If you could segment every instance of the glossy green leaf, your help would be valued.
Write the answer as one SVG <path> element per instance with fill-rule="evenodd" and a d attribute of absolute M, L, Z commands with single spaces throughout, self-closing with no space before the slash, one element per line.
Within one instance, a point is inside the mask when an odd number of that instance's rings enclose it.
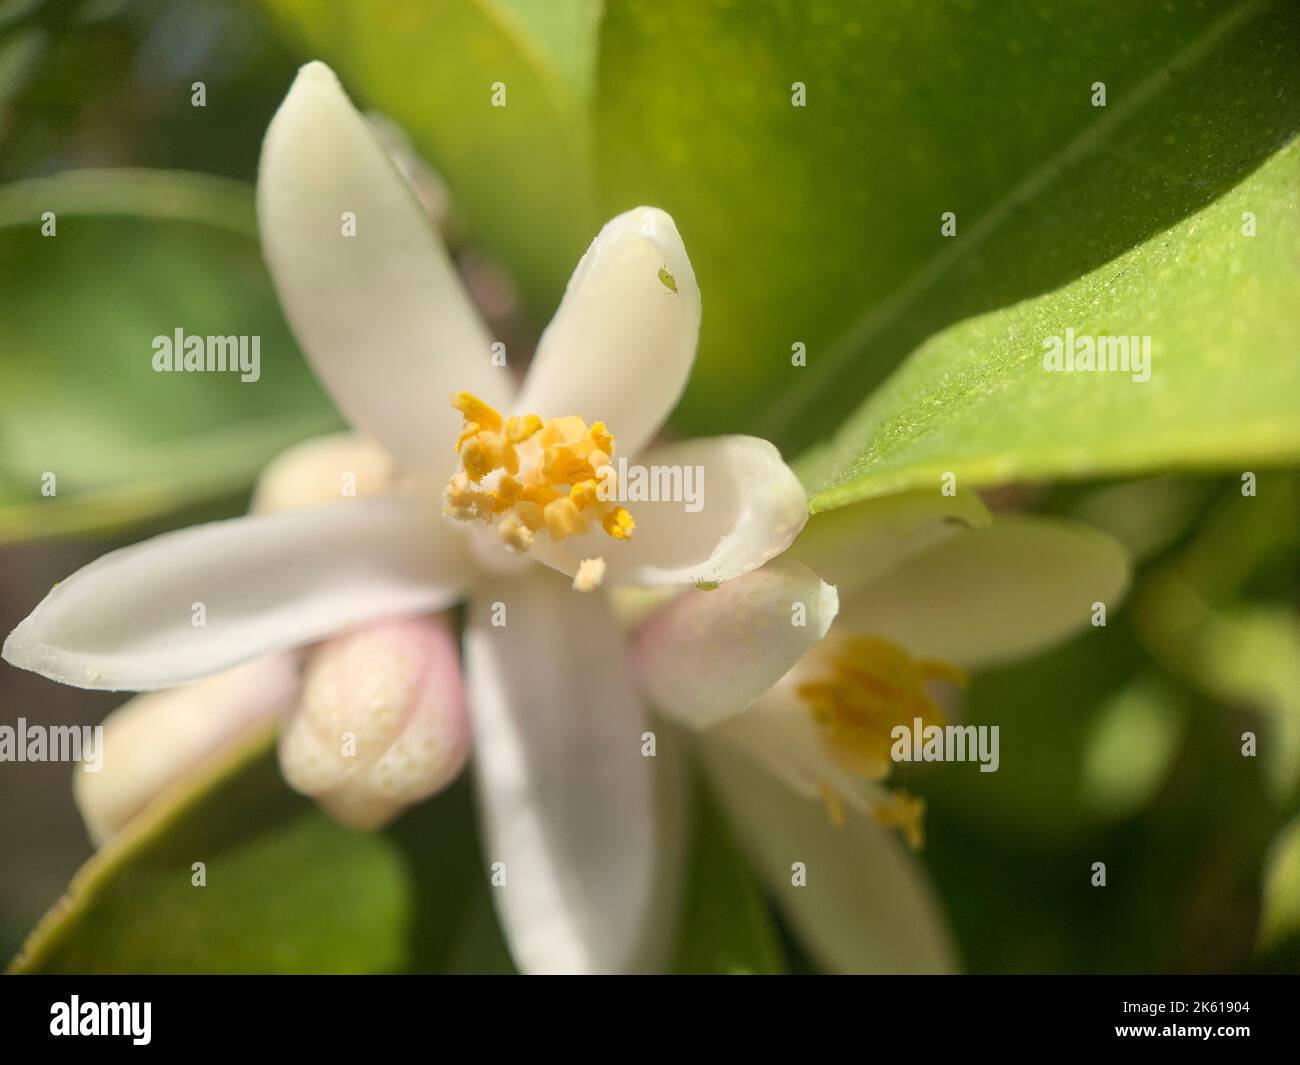
<path fill-rule="evenodd" d="M 1150 240 L 1145 256 L 1073 289 L 1053 306 L 1066 315 L 1020 311 L 951 335 L 855 420 L 823 463 L 804 467 L 810 489 L 835 478 L 820 507 L 905 483 L 930 483 L 929 460 L 949 459 L 985 479 L 1109 468 L 1120 451 L 1136 469 L 1180 454 L 1183 441 L 1166 438 L 1167 418 L 1194 427 L 1210 397 L 1224 400 L 1217 424 L 1251 425 L 1236 451 L 1290 450 L 1262 421 L 1275 412 L 1276 362 L 1286 323 L 1261 320 L 1261 304 L 1281 319 L 1295 267 L 1285 165 L 1264 184 L 1242 187 L 1260 222 L 1259 248 L 1241 248 L 1239 218 L 1225 235 L 1206 225 L 1183 241 L 1164 232 L 1239 184 L 1294 133 L 1300 111 L 1300 11 L 1285 0 L 1168 4 L 1010 0 L 1000 3 L 807 0 L 746 5 L 710 0 L 629 0 L 609 7 L 602 24 L 597 132 L 605 212 L 645 200 L 673 212 L 690 249 L 704 301 L 701 358 L 676 423 L 685 432 L 747 431 L 770 437 L 791 455 L 827 438 L 907 354 L 954 323 L 1063 288 Z M 1037 354 L 1035 329 L 1070 324 L 1164 332 L 1167 314 L 1179 314 L 1180 328 L 1158 338 L 1156 384 L 1098 416 L 1092 392 L 1119 387 L 1021 379 L 1017 357 Z M 1236 269 L 1281 271 L 1277 279 L 1235 274 Z M 795 343 L 805 345 L 807 366 L 791 365 Z M 945 212 L 955 215 L 955 236 L 942 233 Z M 793 106 L 796 81 L 805 87 L 805 107 Z M 1021 347 L 1006 344 L 1008 328 L 1020 329 Z M 1105 84 L 1105 106 L 1094 106 L 1097 82 Z M 1250 375 L 1237 373 L 1237 360 L 1250 357 Z M 998 464 L 1013 444 L 1018 461 Z"/>
<path fill-rule="evenodd" d="M 548 319 L 577 260 L 596 232 L 590 169 L 590 129 L 583 95 L 589 82 L 594 15 L 589 5 L 562 0 L 554 5 L 490 0 L 437 0 L 416 4 L 398 0 L 375 0 L 361 5 L 345 0 L 264 0 L 265 8 L 303 59 L 322 59 L 333 67 L 359 108 L 380 110 L 403 126 L 416 147 L 443 176 L 478 242 L 499 256 L 513 272 L 537 319 Z"/>
<path fill-rule="evenodd" d="M 674 971 L 691 974 L 770 974 L 787 972 L 785 959 L 770 911 L 717 806 L 701 783 L 697 789 L 693 832 L 687 865 L 687 877 Z"/>
<path fill-rule="evenodd" d="M 120 525 L 246 488 L 270 456 L 299 439 L 337 426 L 337 416 L 307 368 L 284 321 L 260 257 L 250 189 L 239 183 L 178 172 L 81 171 L 0 188 L 0 285 L 5 301 L 0 320 L 0 542 L 53 533 L 77 532 Z M 246 383 L 230 372 L 160 373 L 153 370 L 154 338 L 181 328 L 189 335 L 260 336 L 260 378 Z M 54 236 L 42 235 L 45 212 L 53 212 Z"/>
<path fill-rule="evenodd" d="M 1058 292 L 962 323 L 928 342 L 845 424 L 832 445 L 809 461 L 803 472 L 812 483 L 824 483 L 811 502 L 818 511 L 890 491 L 938 485 L 947 471 L 968 487 L 1028 480 L 1128 475 L 1159 469 L 1237 469 L 1285 463 L 1300 457 L 1300 318 L 1292 309 L 1300 303 L 1300 209 L 1294 193 L 1300 178 L 1300 142 L 1295 142 L 1209 207 Z M 1044 338 L 1066 337 L 1069 329 L 1077 336 L 1151 337 L 1147 370 L 1047 372 Z M 1242 233 L 1247 215 L 1257 217 L 1256 236 Z"/>
<path fill-rule="evenodd" d="M 267 733 L 218 758 L 166 794 L 86 864 L 29 939 L 11 968 L 26 973 L 253 972 L 510 972 L 512 966 L 495 919 L 474 826 L 472 795 L 467 780 L 409 811 L 383 833 L 362 833 L 341 826 L 284 784 Z M 205 886 L 194 885 L 195 862 L 203 862 Z"/>

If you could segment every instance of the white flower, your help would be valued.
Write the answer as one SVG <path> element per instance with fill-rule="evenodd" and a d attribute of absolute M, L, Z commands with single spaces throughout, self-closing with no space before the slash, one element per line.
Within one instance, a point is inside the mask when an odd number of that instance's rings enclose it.
<path fill-rule="evenodd" d="M 918 867 L 880 825 L 899 828 L 914 846 L 920 842 L 922 802 L 881 787 L 890 770 L 891 727 L 921 718 L 927 725 L 943 720 L 942 690 L 963 683 L 963 670 L 1029 655 L 1088 625 L 1097 601 L 1114 607 L 1128 583 L 1127 560 L 1121 547 L 1102 533 L 1053 518 L 989 515 L 977 496 L 914 492 L 817 515 L 783 558 L 711 592 L 683 592 L 640 624 L 633 645 L 638 677 L 652 704 L 701 733 L 710 778 L 774 894 L 810 949 L 834 971 L 941 971 L 954 967 L 951 944 Z M 806 885 L 791 887 L 793 862 L 806 866 Z"/>
<path fill-rule="evenodd" d="M 361 624 L 433 612 L 469 598 L 464 652 L 487 860 L 504 863 L 506 878 L 495 894 L 515 959 L 525 970 L 614 971 L 636 966 L 651 915 L 656 844 L 652 789 L 655 760 L 640 755 L 647 714 L 626 666 L 623 639 L 604 597 L 570 590 L 599 582 L 666 586 L 739 577 L 785 550 L 806 520 L 805 493 L 770 443 L 742 436 L 678 443 L 643 455 L 643 463 L 704 467 L 708 501 L 698 514 L 670 502 L 620 508 L 584 495 L 591 487 L 568 477 L 587 460 L 640 456 L 685 386 L 697 345 L 701 301 L 690 262 L 672 219 L 660 210 L 637 208 L 609 221 L 582 258 L 519 391 L 491 357 L 491 342 L 412 194 L 327 66 L 305 65 L 267 132 L 257 185 L 264 251 L 286 315 L 316 373 L 353 426 L 384 447 L 400 474 L 402 492 L 216 523 L 175 532 L 108 554 L 60 583 L 10 635 L 2 653 L 10 663 L 78 687 L 139 691 L 166 688 L 207 676 L 263 654 L 319 641 Z M 344 236 L 343 214 L 355 216 L 355 236 Z M 193 625 L 195 603 L 205 607 L 206 625 Z M 567 500 L 552 509 L 549 490 Z"/>

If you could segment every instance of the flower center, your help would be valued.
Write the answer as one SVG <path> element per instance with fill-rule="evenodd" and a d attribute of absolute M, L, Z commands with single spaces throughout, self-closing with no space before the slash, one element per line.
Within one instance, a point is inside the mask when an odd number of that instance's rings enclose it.
<path fill-rule="evenodd" d="M 903 649 L 883 638 L 855 635 L 842 639 L 829 659 L 829 670 L 822 678 L 799 685 L 796 692 L 808 708 L 834 761 L 871 781 L 887 778 L 892 766 L 890 754 L 892 729 L 901 724 L 911 728 L 918 717 L 924 725 L 943 723 L 944 713 L 925 688 L 928 682 L 940 680 L 964 686 L 965 673 L 945 661 L 912 659 Z M 919 848 L 923 839 L 922 824 L 925 802 L 899 790 L 871 809 L 880 824 L 899 828 L 913 849 Z M 838 824 L 843 818 L 839 798 L 826 784 L 821 787 L 832 820 Z"/>
<path fill-rule="evenodd" d="M 455 445 L 462 464 L 444 490 L 444 514 L 458 521 L 482 521 L 496 527 L 506 547 L 516 552 L 526 552 L 540 533 L 556 541 L 585 533 L 596 523 L 614 540 L 630 541 L 637 524 L 627 510 L 610 502 L 617 494 L 617 474 L 611 462 L 615 440 L 601 420 L 589 425 L 577 414 L 543 420 L 536 413 L 504 418 L 493 408 L 471 393 L 461 392 L 452 397 L 452 406 L 463 414 L 463 428 Z M 578 579 L 598 583 L 604 568 L 599 559 L 585 560 Z"/>

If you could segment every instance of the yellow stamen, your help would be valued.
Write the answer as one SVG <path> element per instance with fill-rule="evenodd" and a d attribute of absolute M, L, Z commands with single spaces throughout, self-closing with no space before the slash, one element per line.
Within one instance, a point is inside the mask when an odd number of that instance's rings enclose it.
<path fill-rule="evenodd" d="M 805 703 L 832 758 L 842 766 L 874 782 L 886 778 L 891 770 L 892 729 L 901 724 L 911 728 L 919 717 L 923 727 L 943 723 L 944 713 L 925 687 L 928 682 L 941 681 L 964 686 L 966 675 L 950 663 L 932 660 L 913 660 L 901 647 L 879 637 L 852 636 L 840 639 L 829 656 L 827 674 L 799 685 L 796 693 Z M 925 803 L 902 795 L 881 816 L 893 817 L 912 845 L 919 847 L 922 836 L 920 822 Z M 910 820 L 899 820 L 905 812 Z"/>
<path fill-rule="evenodd" d="M 499 431 L 502 427 L 502 419 L 500 414 L 484 401 L 468 392 L 462 391 L 455 394 L 452 398 L 452 406 L 464 415 L 466 422 L 473 422 L 485 429 L 492 431 Z"/>
<path fill-rule="evenodd" d="M 844 811 L 842 801 L 837 793 L 825 782 L 818 782 L 818 791 L 826 807 L 828 816 L 833 825 L 838 828 L 843 826 L 844 820 Z"/>
<path fill-rule="evenodd" d="M 586 524 L 580 511 L 567 496 L 562 496 L 547 504 L 543 510 L 547 529 L 553 540 L 560 541 L 571 535 L 580 535 L 586 531 Z"/>
<path fill-rule="evenodd" d="M 614 440 L 603 421 L 597 421 L 592 424 L 590 434 L 595 446 L 607 455 L 613 451 Z"/>
<path fill-rule="evenodd" d="M 872 806 L 872 815 L 877 824 L 887 828 L 897 828 L 910 848 L 916 852 L 924 846 L 924 817 L 926 806 L 924 799 L 911 796 L 908 792 L 901 789 L 890 793 L 888 799 Z"/>
<path fill-rule="evenodd" d="M 616 442 L 602 421 L 588 426 L 581 416 L 571 415 L 544 420 L 537 414 L 512 415 L 504 420 L 497 410 L 469 392 L 458 392 L 452 398 L 452 406 L 463 414 L 464 423 L 455 445 L 462 464 L 444 492 L 444 513 L 459 521 L 481 520 L 496 525 L 505 544 L 514 551 L 529 550 L 536 534 L 544 532 L 555 541 L 588 533 L 595 522 L 616 540 L 629 540 L 636 525 L 628 511 L 611 503 L 617 484 L 610 458 Z M 582 583 L 599 584 L 593 558 Z"/>
<path fill-rule="evenodd" d="M 605 531 L 613 538 L 625 541 L 630 541 L 637 525 L 631 514 L 624 508 L 619 506 L 605 514 L 602 520 L 602 525 Z"/>
<path fill-rule="evenodd" d="M 595 472 L 591 464 L 582 458 L 578 458 L 572 451 L 565 447 L 552 447 L 545 450 L 541 471 L 543 477 L 552 484 L 559 483 L 572 485 L 595 478 Z"/>
<path fill-rule="evenodd" d="M 521 417 L 513 416 L 506 422 L 506 434 L 511 443 L 518 445 L 542 430 L 543 423 L 540 417 L 535 414 L 530 414 Z"/>

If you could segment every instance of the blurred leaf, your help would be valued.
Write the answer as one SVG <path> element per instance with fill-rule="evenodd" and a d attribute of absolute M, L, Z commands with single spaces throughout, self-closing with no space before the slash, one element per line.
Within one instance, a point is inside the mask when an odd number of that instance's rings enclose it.
<path fill-rule="evenodd" d="M 150 809 L 92 859 L 75 877 L 66 896 L 42 921 L 13 965 L 17 971 L 46 973 L 311 972 L 384 972 L 406 963 L 406 932 L 411 912 L 410 886 L 399 854 L 384 837 L 355 832 L 338 825 L 284 785 L 265 736 Z M 193 862 L 206 864 L 206 887 L 191 886 Z"/>
<path fill-rule="evenodd" d="M 981 831 L 1014 839 L 1017 844 L 1075 844 L 1104 819 L 1087 798 L 1084 753 L 1102 710 L 1134 681 L 1143 664 L 1124 609 L 1112 612 L 1105 627 L 1090 628 L 1060 646 L 1020 662 L 982 670 L 974 675 L 965 696 L 962 723 L 999 728 L 1000 768 L 996 773 L 979 773 L 972 766 L 916 763 L 897 767 L 896 784 L 926 798 L 937 817 L 951 817 L 965 831 Z"/>
<path fill-rule="evenodd" d="M 338 419 L 297 350 L 260 260 L 250 188 L 235 182 L 181 173 L 142 171 L 78 171 L 0 189 L 0 288 L 5 294 L 5 312 L 0 317 L 0 541 L 120 525 L 247 487 L 267 460 L 290 443 L 337 426 Z M 233 373 L 155 373 L 153 338 L 180 328 L 187 334 L 260 336 L 261 379 L 244 383 Z M 43 212 L 56 213 L 57 236 L 41 236 Z M 42 496 L 42 478 L 46 472 L 56 475 L 57 495 Z"/>
<path fill-rule="evenodd" d="M 696 789 L 696 807 L 691 848 L 686 866 L 687 880 L 674 971 L 681 974 L 774 974 L 788 971 L 778 932 L 755 880 L 733 839 L 719 809 L 701 782 Z"/>
<path fill-rule="evenodd" d="M 1262 905 L 1259 930 L 1260 948 L 1266 950 L 1274 949 L 1287 940 L 1300 937 L 1300 817 L 1296 817 L 1278 834 L 1266 858 L 1262 890 Z"/>
<path fill-rule="evenodd" d="M 262 0 L 273 20 L 299 45 L 302 59 L 322 59 L 333 67 L 359 108 L 377 108 L 404 126 L 415 145 L 441 173 L 479 240 L 512 270 L 536 318 L 544 322 L 551 314 L 578 258 L 597 231 L 591 186 L 589 121 L 580 92 L 594 42 L 588 5 L 566 1 L 555 5 L 501 4 L 491 0 L 433 0 L 420 4 L 391 0 L 358 4 L 345 0 Z M 492 107 L 493 85 L 505 85 L 506 107 Z"/>
<path fill-rule="evenodd" d="M 1068 485 L 1054 491 L 1054 496 L 1065 496 L 1063 512 L 1076 520 L 1108 533 L 1120 541 L 1134 566 L 1165 551 L 1187 533 L 1216 489 L 1215 478 L 1162 476 L 1090 485 Z"/>
<path fill-rule="evenodd" d="M 1152 676 L 1142 676 L 1106 703 L 1093 723 L 1083 753 L 1082 782 L 1086 801 L 1104 817 L 1117 820 L 1137 814 L 1151 801 L 1164 782 L 1178 748 L 1184 726 L 1183 710 L 1176 690 Z"/>
<path fill-rule="evenodd" d="M 674 213 L 693 258 L 704 301 L 701 358 L 675 423 L 686 432 L 743 430 L 770 437 L 790 455 L 827 436 L 907 353 L 952 323 L 1066 286 L 1175 224 L 1235 186 L 1293 134 L 1300 109 L 1300 12 L 1289 2 L 1146 4 L 877 0 L 869 5 L 812 0 L 738 4 L 715 0 L 630 0 L 609 6 L 601 28 L 597 139 L 604 213 L 648 201 Z M 1141 415 L 1145 433 L 1162 428 L 1134 404 L 1158 404 L 1166 387 L 1220 402 L 1213 424 L 1236 424 L 1275 409 L 1255 402 L 1278 382 L 1273 360 L 1287 327 L 1258 321 L 1259 305 L 1271 293 L 1275 313 L 1296 293 L 1285 281 L 1242 277 L 1160 293 L 1150 252 L 1147 273 L 1105 274 L 1104 281 L 1134 290 L 1130 300 L 1077 321 L 1157 333 L 1157 382 L 1101 419 L 1085 394 L 1078 413 L 1058 406 L 1084 388 L 1034 378 L 1059 404 L 1034 404 L 994 339 L 1010 325 L 999 320 L 947 341 L 977 345 L 959 367 L 955 350 L 923 360 L 924 390 L 911 378 L 855 424 L 821 478 L 837 474 L 866 445 L 877 490 L 934 455 L 973 460 L 983 439 L 972 409 L 996 421 L 989 434 L 1020 428 L 1015 412 L 1050 443 L 1050 473 L 1060 468 L 1061 440 L 1077 441 L 1079 471 L 1091 464 L 1096 437 L 1107 439 L 1106 456 L 1139 443 L 1141 461 L 1163 460 L 1184 442 L 1147 441 L 1123 420 Z M 1288 175 L 1275 173 L 1270 196 L 1250 197 L 1265 247 L 1215 262 L 1216 244 L 1239 235 L 1239 224 L 1174 245 L 1179 275 L 1245 266 L 1294 278 L 1293 222 L 1276 216 Z M 1207 316 L 1201 329 L 1201 297 L 1219 302 L 1254 284 L 1260 297 Z M 1161 340 L 1164 321 L 1147 325 L 1146 296 L 1188 322 Z M 1250 425 L 1238 448 L 1255 454 L 1281 442 L 1262 425 Z M 1038 357 L 1038 335 L 1020 320 L 1025 353 Z M 956 214 L 957 236 L 941 236 L 941 213 Z M 909 455 L 907 420 L 927 429 Z M 791 366 L 793 343 L 807 345 L 807 367 Z M 1091 105 L 1096 81 L 1107 86 L 1106 108 Z M 791 106 L 795 81 L 806 86 L 806 107 Z M 1232 370 L 1246 350 L 1252 359 L 1250 375 Z"/>
<path fill-rule="evenodd" d="M 1238 485 L 1224 492 L 1186 548 L 1155 572 L 1134 599 L 1137 630 L 1145 646 L 1167 670 L 1211 698 L 1265 715 L 1257 752 L 1275 796 L 1282 801 L 1293 795 L 1300 782 L 1300 619 L 1293 605 L 1300 592 L 1300 532 L 1294 520 L 1300 498 L 1300 480 L 1290 473 L 1260 475 L 1254 496 L 1245 496 Z"/>
<path fill-rule="evenodd" d="M 1203 686 L 1226 701 L 1248 705 L 1266 714 L 1259 756 L 1275 795 L 1282 800 L 1294 794 L 1300 781 L 1300 613 L 1278 607 L 1248 606 L 1210 616 L 1196 646 L 1201 650 L 1200 668 Z"/>
<path fill-rule="evenodd" d="M 555 73 L 564 80 L 570 93 L 583 104 L 590 104 L 595 88 L 597 37 L 604 0 L 495 0 L 513 13 L 544 51 Z"/>
<path fill-rule="evenodd" d="M 1234 469 L 1300 458 L 1300 386 L 1295 353 L 1300 344 L 1300 317 L 1282 310 L 1300 302 L 1300 216 L 1294 190 L 1300 175 L 1300 141 L 1286 148 L 1241 185 L 1195 216 L 1055 293 L 957 325 L 929 342 L 849 420 L 833 444 L 804 468 L 810 484 L 830 480 L 811 500 L 814 511 L 832 508 L 885 492 L 938 484 L 947 470 L 968 486 L 987 486 L 1022 480 L 1122 475 L 1162 468 Z M 1064 336 L 1068 327 L 1085 336 L 1148 334 L 1151 340 L 1150 381 L 1137 382 L 1127 373 L 1048 373 L 1043 368 L 1043 337 Z M 1246 211 L 1256 212 L 1261 224 L 1256 238 L 1241 235 L 1242 217 Z M 1249 373 L 1236 368 L 1243 352 L 1250 352 Z"/>

